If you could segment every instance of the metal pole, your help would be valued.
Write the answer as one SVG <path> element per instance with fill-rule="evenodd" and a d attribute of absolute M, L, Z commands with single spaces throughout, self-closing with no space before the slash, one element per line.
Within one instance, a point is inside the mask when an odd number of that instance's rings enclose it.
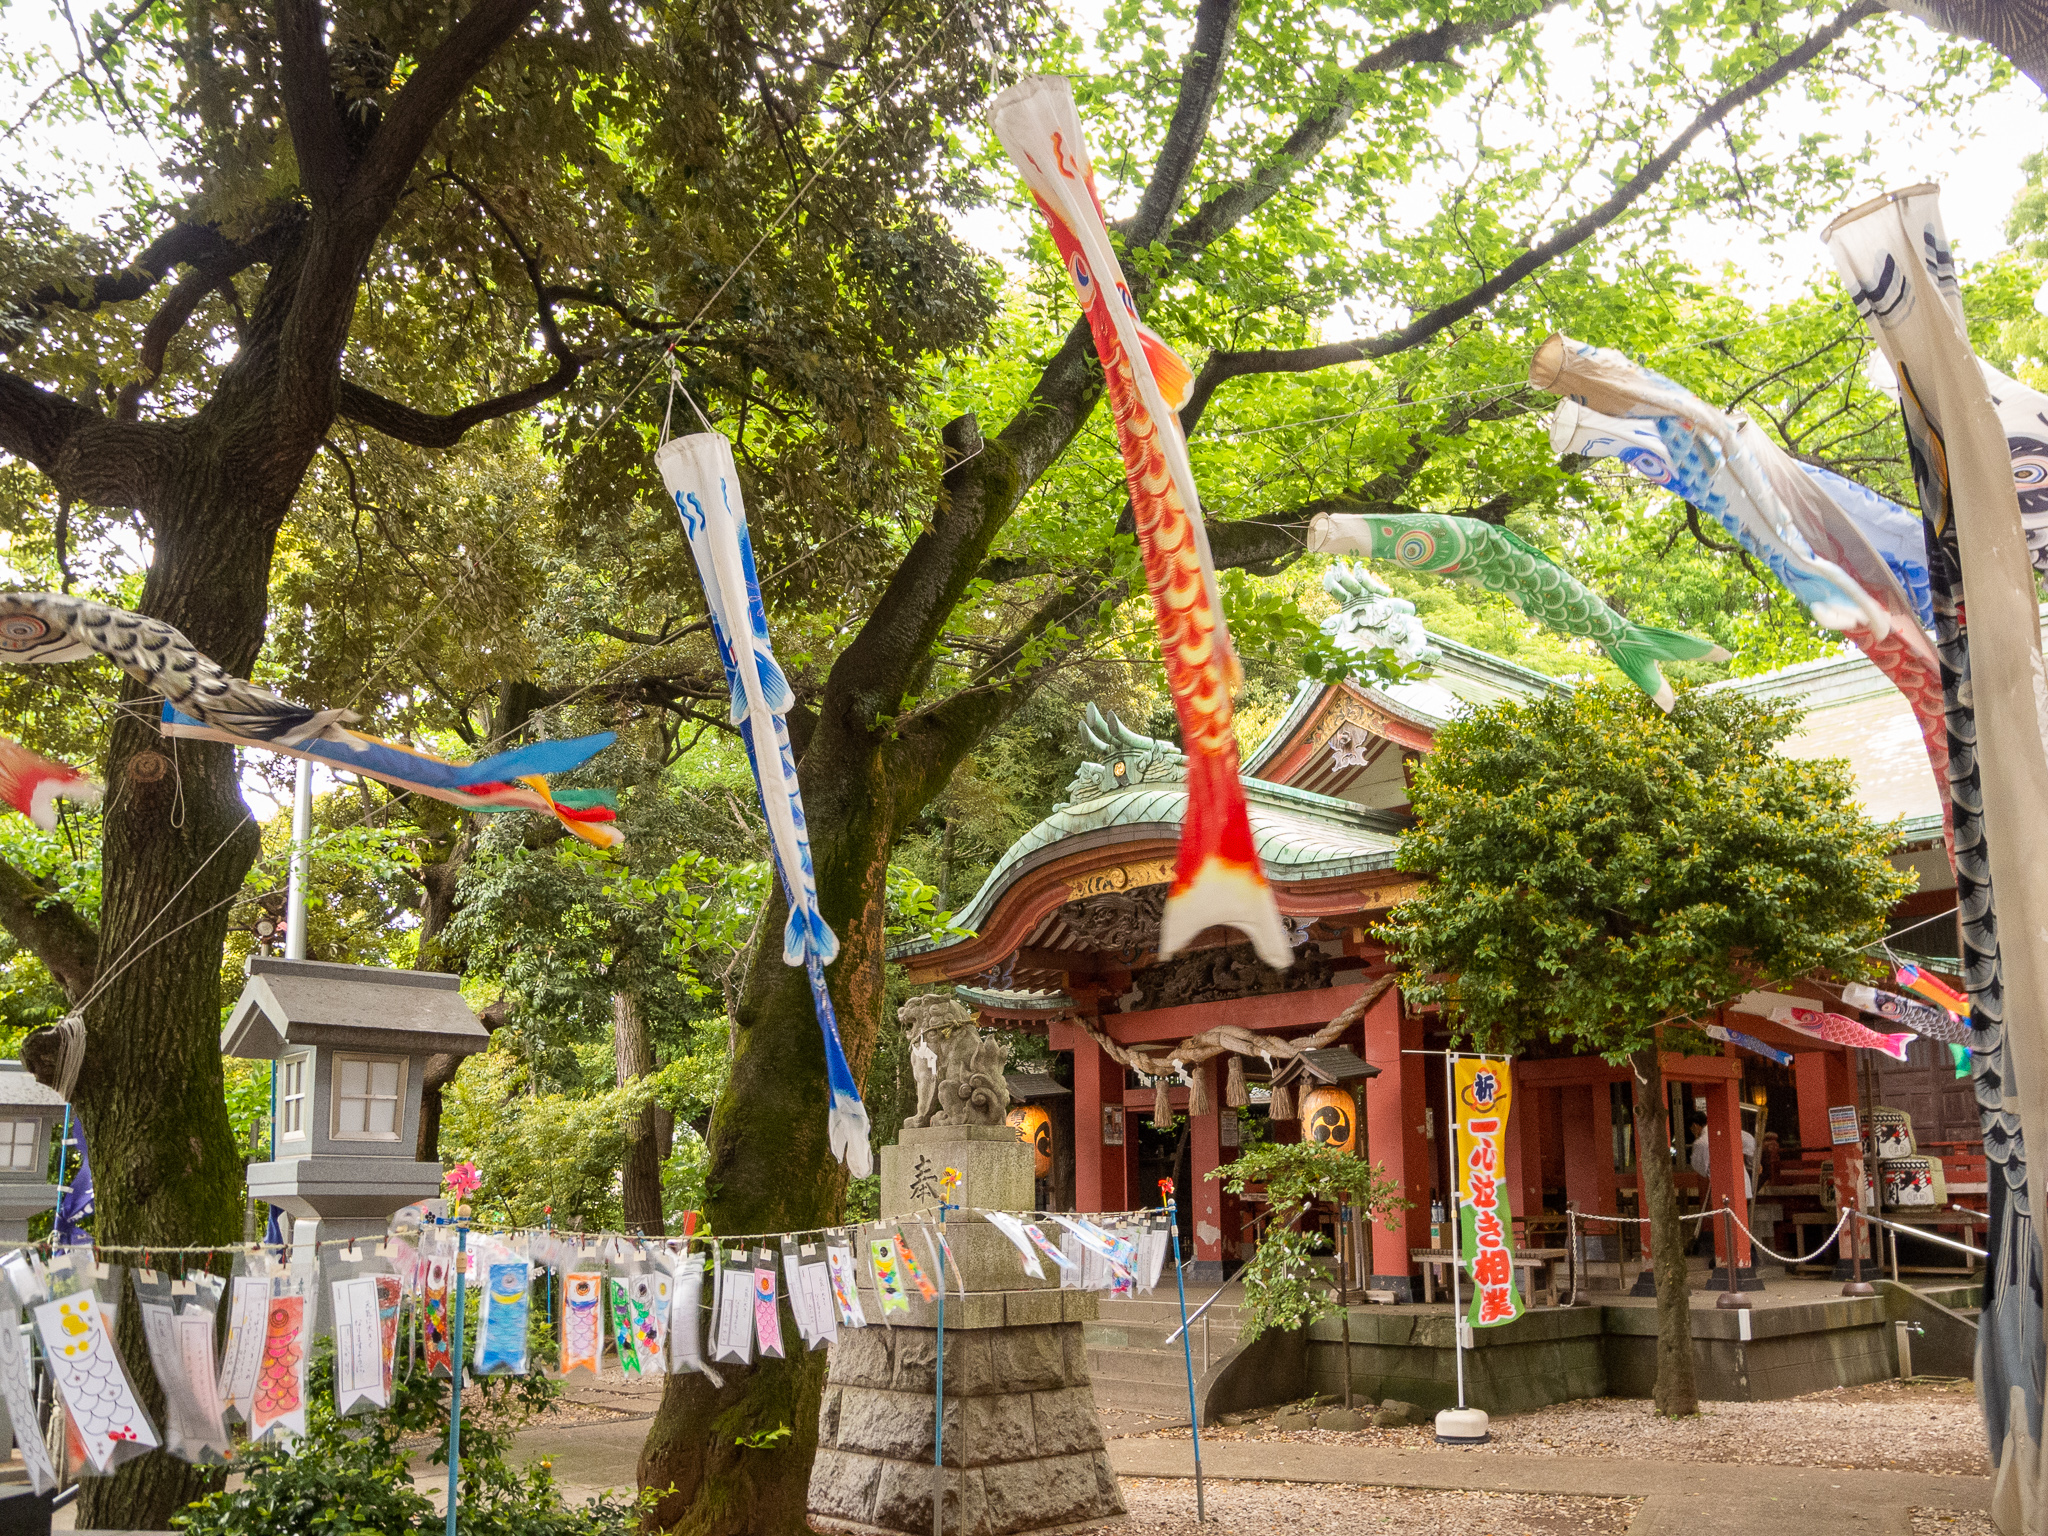
<path fill-rule="evenodd" d="M 468 1206 L 457 1206 L 458 1241 L 452 1333 L 452 1386 L 448 1460 L 448 1491 L 445 1530 L 446 1536 L 456 1536 L 463 1376 L 465 1360 L 464 1329 L 466 1289 L 466 1241 L 470 1223 Z"/>
<path fill-rule="evenodd" d="M 943 1422 L 944 1405 L 943 1382 L 946 1280 L 945 1271 L 945 1247 L 942 1243 L 935 1245 L 938 1287 L 935 1377 L 935 1433 L 932 1526 L 933 1536 L 943 1536 Z M 942 1199 L 939 1214 L 940 1224 L 944 1223 L 945 1205 Z"/>
<path fill-rule="evenodd" d="M 1206 1522 L 1205 1493 L 1202 1469 L 1198 1414 L 1190 1346 L 1183 1271 L 1181 1266 L 1176 1205 L 1172 1195 L 1172 1180 L 1161 1180 L 1160 1185 L 1168 1221 L 1175 1270 L 1189 1406 L 1197 1498 L 1197 1523 Z"/>
<path fill-rule="evenodd" d="M 296 765 L 292 829 L 292 850 L 289 867 L 286 924 L 286 959 L 306 959 L 305 909 L 311 812 L 310 761 L 299 759 Z"/>
<path fill-rule="evenodd" d="M 1449 1158 L 1449 1211 L 1451 1231 L 1451 1282 L 1458 1409 L 1466 1409 L 1463 1355 L 1463 1326 L 1460 1284 L 1461 1250 L 1461 1214 L 1457 1163 L 1456 1098 L 1453 1054 L 1448 1052 L 1444 1056 L 1446 1079 L 1446 1099 Z"/>

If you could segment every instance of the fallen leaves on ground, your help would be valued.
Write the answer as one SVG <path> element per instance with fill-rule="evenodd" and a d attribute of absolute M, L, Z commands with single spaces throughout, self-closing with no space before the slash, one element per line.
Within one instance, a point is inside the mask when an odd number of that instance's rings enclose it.
<path fill-rule="evenodd" d="M 1586 1497 L 1404 1489 L 1348 1485 L 1233 1482 L 1206 1485 L 1207 1522 L 1197 1525 L 1195 1485 L 1188 1479 L 1125 1479 L 1121 1484 L 1131 1513 L 1128 1522 L 1101 1529 L 1125 1536 L 1295 1536 L 1490 1536 L 1624 1536 L 1638 1501 Z"/>

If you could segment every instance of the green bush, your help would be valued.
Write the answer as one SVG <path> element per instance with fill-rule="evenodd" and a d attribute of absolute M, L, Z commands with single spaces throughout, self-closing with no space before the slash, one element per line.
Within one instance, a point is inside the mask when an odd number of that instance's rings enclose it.
<path fill-rule="evenodd" d="M 401 1365 L 388 1411 L 344 1419 L 334 1412 L 331 1339 L 318 1344 L 309 1372 L 307 1433 L 286 1448 L 267 1443 L 246 1448 L 242 1486 L 203 1497 L 172 1522 L 191 1536 L 426 1536 L 443 1531 L 445 1516 L 413 1482 L 411 1463 L 415 1457 L 445 1469 L 451 1383 Z M 521 1470 L 507 1461 L 513 1431 L 551 1405 L 561 1388 L 539 1372 L 523 1377 L 490 1377 L 464 1385 L 458 1530 L 465 1536 L 630 1536 L 638 1524 L 639 1502 L 602 1497 L 573 1509 L 564 1503 L 545 1459 Z M 536 1327 L 537 1355 L 548 1331 Z"/>
<path fill-rule="evenodd" d="M 1314 1256 L 1320 1239 L 1294 1226 L 1316 1201 L 1353 1205 L 1367 1221 L 1389 1222 L 1392 1216 L 1409 1205 L 1379 1164 L 1311 1142 L 1263 1144 L 1243 1150 L 1237 1158 L 1207 1175 L 1238 1195 L 1252 1185 L 1263 1185 L 1270 1211 L 1255 1254 L 1243 1272 L 1244 1302 L 1240 1310 L 1241 1340 L 1247 1342 L 1269 1330 L 1292 1331 L 1338 1312 L 1328 1274 Z"/>

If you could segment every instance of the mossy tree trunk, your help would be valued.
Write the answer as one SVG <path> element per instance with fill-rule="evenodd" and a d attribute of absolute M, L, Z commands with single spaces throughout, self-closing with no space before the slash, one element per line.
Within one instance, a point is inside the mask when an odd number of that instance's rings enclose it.
<path fill-rule="evenodd" d="M 283 101 L 301 184 L 249 233 L 231 236 L 215 225 L 177 222 L 122 270 L 66 289 L 72 307 L 141 300 L 179 267 L 191 268 L 159 310 L 174 332 L 190 312 L 190 284 L 246 284 L 251 291 L 237 349 L 208 398 L 191 414 L 157 422 L 104 413 L 96 396 L 69 399 L 0 371 L 0 449 L 36 467 L 67 500 L 141 512 L 154 547 L 138 610 L 173 625 L 226 670 L 246 677 L 263 645 L 274 543 L 313 457 L 343 407 L 342 358 L 369 260 L 434 131 L 486 63 L 536 9 L 535 0 L 477 0 L 417 66 L 380 118 L 345 123 L 327 43 L 333 20 L 316 0 L 281 0 L 273 7 Z M 260 846 L 227 746 L 162 740 L 153 698 L 129 682 L 110 734 L 102 861 L 102 927 L 89 973 L 81 963 L 76 912 L 0 901 L 0 922 L 36 953 L 47 953 L 86 1025 L 86 1050 L 73 1096 L 94 1162 L 98 1242 L 114 1250 L 233 1244 L 241 1237 L 243 1167 L 225 1109 L 220 1051 L 221 961 L 229 910 Z M 78 1506 L 80 1528 L 157 1529 L 220 1476 L 152 1452 L 106 1479 L 86 1479 Z M 357 388 L 351 411 L 381 407 L 379 429 L 410 442 L 452 444 L 473 423 L 527 408 L 532 391 L 479 404 L 452 418 L 407 411 Z M 148 1408 L 163 1408 L 133 1306 L 121 1308 L 119 1340 Z M 45 1081 L 54 1076 L 56 1040 L 45 1030 L 24 1041 L 23 1058 Z"/>
<path fill-rule="evenodd" d="M 665 1232 L 661 1185 L 661 1160 L 656 1107 L 649 1104 L 633 1117 L 626 1127 L 627 1150 L 622 1175 L 622 1216 L 626 1229 L 659 1236 Z M 615 1065 L 619 1087 L 654 1073 L 655 1061 L 647 1024 L 635 994 L 623 990 L 613 995 Z"/>
<path fill-rule="evenodd" d="M 1686 1253 L 1670 1151 L 1670 1129 L 1660 1055 L 1654 1042 L 1631 1055 L 1634 1122 L 1652 1244 L 1658 1326 L 1657 1367 L 1653 1400 L 1657 1413 L 1672 1417 L 1693 1416 L 1699 1409 L 1690 1326 L 1690 1294 Z"/>

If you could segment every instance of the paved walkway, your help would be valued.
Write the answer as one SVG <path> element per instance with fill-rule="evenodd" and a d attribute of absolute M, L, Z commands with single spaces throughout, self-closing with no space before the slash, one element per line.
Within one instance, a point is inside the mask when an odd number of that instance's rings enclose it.
<path fill-rule="evenodd" d="M 1985 1511 L 1992 1484 L 1988 1477 L 1862 1470 L 1470 1453 L 1448 1449 L 1399 1450 L 1275 1439 L 1212 1441 L 1204 1445 L 1204 1476 L 1228 1480 L 1355 1484 L 1383 1487 L 1635 1498 L 1644 1502 L 1628 1536 L 1910 1536 L 1909 1507 Z M 608 1408 L 639 1413 L 613 1420 L 541 1427 L 516 1436 L 516 1459 L 547 1457 L 564 1492 L 577 1501 L 606 1488 L 631 1491 L 654 1394 L 619 1386 L 602 1395 Z M 1104 1413 L 1111 1465 L 1123 1477 L 1188 1478 L 1193 1476 L 1192 1450 L 1185 1438 L 1136 1438 L 1166 1426 L 1158 1415 Z"/>
<path fill-rule="evenodd" d="M 1989 1509 L 1990 1478 L 1863 1470 L 1471 1454 L 1452 1451 L 1401 1451 L 1314 1443 L 1233 1441 L 1204 1446 L 1204 1476 L 1229 1479 L 1637 1498 L 1646 1500 L 1628 1536 L 1909 1536 L 1911 1506 L 1957 1510 Z M 1119 1438 L 1108 1446 L 1113 1467 L 1123 1477 L 1186 1478 L 1193 1476 L 1193 1454 L 1187 1441 Z"/>

